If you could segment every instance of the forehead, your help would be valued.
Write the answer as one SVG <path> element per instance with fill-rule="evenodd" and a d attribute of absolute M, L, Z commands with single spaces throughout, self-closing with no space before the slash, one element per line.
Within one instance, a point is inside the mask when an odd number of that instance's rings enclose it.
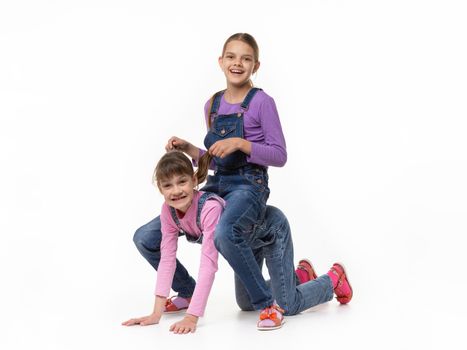
<path fill-rule="evenodd" d="M 226 47 L 225 52 L 230 52 L 245 55 L 249 55 L 253 56 L 254 55 L 254 51 L 252 47 L 246 43 L 242 41 L 238 40 L 234 40 L 230 42 L 229 42 Z"/>
<path fill-rule="evenodd" d="M 175 183 L 181 180 L 190 180 L 190 176 L 187 174 L 173 174 L 165 178 L 161 178 L 160 181 L 160 183 Z"/>

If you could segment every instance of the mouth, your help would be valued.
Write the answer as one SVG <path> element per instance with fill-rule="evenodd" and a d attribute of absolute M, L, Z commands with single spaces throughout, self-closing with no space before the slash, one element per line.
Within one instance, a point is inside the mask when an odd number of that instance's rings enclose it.
<path fill-rule="evenodd" d="M 176 202 L 184 199 L 188 196 L 184 195 L 183 196 L 177 197 L 175 197 L 171 198 L 171 201 Z"/>
<path fill-rule="evenodd" d="M 237 68 L 233 68 L 229 70 L 229 72 L 236 75 L 240 75 L 244 73 L 244 70 L 242 70 Z"/>

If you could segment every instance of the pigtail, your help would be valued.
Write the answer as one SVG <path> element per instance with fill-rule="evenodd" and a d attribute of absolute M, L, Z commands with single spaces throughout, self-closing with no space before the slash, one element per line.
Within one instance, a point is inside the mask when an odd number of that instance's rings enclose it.
<path fill-rule="evenodd" d="M 199 184 L 203 183 L 206 180 L 208 173 L 209 166 L 213 157 L 208 153 L 210 152 L 206 152 L 199 158 L 198 163 L 198 168 L 195 174 Z"/>
<path fill-rule="evenodd" d="M 212 117 L 211 112 L 217 93 L 211 97 L 209 108 L 207 112 L 207 118 L 208 130 L 212 129 L 211 128 L 211 126 L 212 120 L 211 122 Z"/>

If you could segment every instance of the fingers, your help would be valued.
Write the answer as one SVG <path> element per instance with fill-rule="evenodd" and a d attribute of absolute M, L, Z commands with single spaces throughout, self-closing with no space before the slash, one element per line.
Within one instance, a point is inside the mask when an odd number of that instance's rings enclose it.
<path fill-rule="evenodd" d="M 172 330 L 174 334 L 186 334 L 192 332 L 194 333 L 195 331 L 195 327 L 185 326 L 177 326 L 179 327 L 174 327 L 173 330 L 171 326 L 171 332 Z"/>
<path fill-rule="evenodd" d="M 149 316 L 144 316 L 146 317 L 134 318 L 129 320 L 122 323 L 122 325 L 127 326 L 139 325 L 144 326 L 152 325 L 153 324 L 158 323 L 158 320 L 156 320 Z"/>
<path fill-rule="evenodd" d="M 127 326 L 132 326 L 140 323 L 142 319 L 143 318 L 134 318 L 129 320 L 128 320 L 122 323 L 122 325 Z"/>
<path fill-rule="evenodd" d="M 165 148 L 167 152 L 174 149 L 174 142 L 175 144 L 178 138 L 174 136 L 172 137 L 168 140 L 166 147 L 165 145 Z"/>
<path fill-rule="evenodd" d="M 187 324 L 183 322 L 178 322 L 170 326 L 169 331 L 171 331 L 175 334 L 186 334 L 191 332 L 194 333 L 196 329 L 196 325 L 192 324 Z"/>

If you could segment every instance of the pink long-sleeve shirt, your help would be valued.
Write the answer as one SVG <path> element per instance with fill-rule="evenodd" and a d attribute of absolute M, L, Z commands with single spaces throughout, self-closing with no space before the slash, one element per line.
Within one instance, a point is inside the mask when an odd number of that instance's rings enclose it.
<path fill-rule="evenodd" d="M 197 316 L 203 316 L 209 295 L 218 266 L 218 252 L 214 245 L 214 231 L 224 207 L 226 203 L 221 199 L 208 199 L 205 203 L 201 211 L 200 218 L 201 232 L 196 222 L 196 217 L 198 210 L 198 201 L 203 192 L 195 191 L 192 203 L 182 218 L 178 217 L 181 226 L 183 230 L 196 237 L 203 235 L 203 240 L 201 246 L 201 254 L 198 277 L 195 289 L 187 313 Z M 176 256 L 179 230 L 171 215 L 169 206 L 164 202 L 160 216 L 162 236 L 161 247 L 161 257 L 157 273 L 157 278 L 155 294 L 164 297 L 168 297 L 169 295 L 176 267 Z"/>
<path fill-rule="evenodd" d="M 286 145 L 278 113 L 274 99 L 268 95 L 263 90 L 259 90 L 255 95 L 251 101 L 248 109 L 244 114 L 244 138 L 252 143 L 251 153 L 247 158 L 247 162 L 266 166 L 273 166 L 280 167 L 285 165 L 287 158 Z M 224 115 L 238 113 L 241 109 L 241 103 L 233 104 L 228 103 L 222 95 L 217 115 Z M 205 114 L 207 117 L 211 104 L 211 99 L 209 99 L 204 106 Z M 200 157 L 207 151 L 200 149 Z"/>

